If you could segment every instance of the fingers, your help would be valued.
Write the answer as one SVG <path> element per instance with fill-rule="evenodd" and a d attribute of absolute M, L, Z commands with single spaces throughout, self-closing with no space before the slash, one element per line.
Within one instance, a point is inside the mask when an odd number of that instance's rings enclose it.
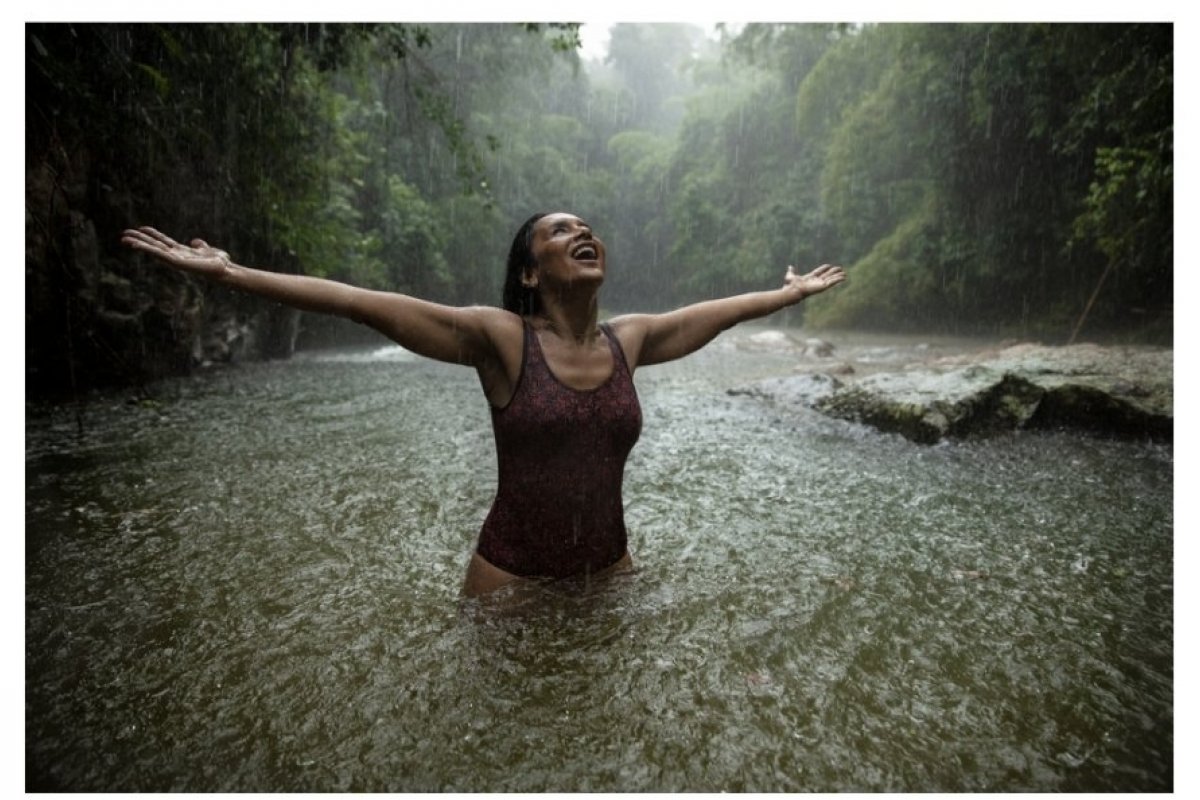
<path fill-rule="evenodd" d="M 813 277 L 818 278 L 835 274 L 844 274 L 844 269 L 840 266 L 828 264 L 824 264 L 815 268 L 804 277 Z M 786 268 L 788 277 L 799 277 L 795 271 L 794 266 L 790 265 Z"/>
<path fill-rule="evenodd" d="M 169 237 L 153 228 L 147 227 L 141 227 L 136 229 L 128 229 L 123 232 L 121 241 L 128 246 L 148 252 L 164 252 L 174 247 L 179 247 L 178 243 Z"/>
<path fill-rule="evenodd" d="M 144 252 L 153 253 L 165 252 L 166 247 L 160 241 L 147 235 L 139 230 L 127 230 L 122 234 L 121 243 L 127 246 Z"/>
<path fill-rule="evenodd" d="M 810 293 L 821 292 L 843 282 L 847 278 L 844 269 L 840 266 L 828 264 L 823 264 L 803 275 L 797 275 L 793 266 L 788 265 L 785 282 L 791 284 L 801 285 Z"/>
<path fill-rule="evenodd" d="M 130 242 L 141 241 L 146 237 L 143 233 L 134 229 L 128 229 L 124 231 L 123 230 L 121 238 L 123 242 Z"/>
<path fill-rule="evenodd" d="M 821 280 L 827 286 L 833 286 L 845 280 L 845 273 L 842 267 L 833 265 L 826 264 L 814 270 L 811 274 L 813 278 Z"/>
<path fill-rule="evenodd" d="M 137 232 L 142 234 L 149 240 L 157 242 L 169 247 L 178 246 L 179 243 L 165 234 L 151 227 L 145 226 L 137 228 Z"/>

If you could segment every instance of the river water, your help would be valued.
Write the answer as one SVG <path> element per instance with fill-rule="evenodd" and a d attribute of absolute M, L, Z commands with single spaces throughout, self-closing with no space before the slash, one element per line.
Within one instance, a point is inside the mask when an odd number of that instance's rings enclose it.
<path fill-rule="evenodd" d="M 472 371 L 418 359 L 393 346 L 318 352 L 155 384 L 144 397 L 113 393 L 78 406 L 29 407 L 26 422 L 26 776 L 28 789 L 155 791 L 724 791 L 1161 791 L 1173 789 L 1173 446 L 1048 432 L 929 447 L 806 411 L 725 393 L 730 386 L 789 371 L 789 356 L 736 350 L 733 332 L 688 360 L 638 371 L 646 425 L 626 471 L 625 499 L 636 572 L 592 587 L 556 586 L 503 609 L 458 597 L 464 567 L 494 490 L 495 464 L 487 409 Z"/>

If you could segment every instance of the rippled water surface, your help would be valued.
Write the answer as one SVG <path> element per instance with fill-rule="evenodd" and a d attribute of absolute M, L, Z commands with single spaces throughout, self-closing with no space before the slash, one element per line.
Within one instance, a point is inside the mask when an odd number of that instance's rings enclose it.
<path fill-rule="evenodd" d="M 643 370 L 636 376 L 647 423 L 626 471 L 625 502 L 637 572 L 594 588 L 556 587 L 502 610 L 459 600 L 462 573 L 494 490 L 495 462 L 486 405 L 471 371 L 416 359 L 394 348 L 326 352 L 156 384 L 145 401 L 114 395 L 76 408 L 29 408 L 26 443 L 26 787 L 75 790 L 465 790 L 517 791 L 1170 790 L 1173 786 L 1173 447 L 1051 433 L 927 447 L 862 427 L 724 392 L 733 385 L 788 370 L 786 357 L 737 351 L 720 343 L 682 362 Z"/>

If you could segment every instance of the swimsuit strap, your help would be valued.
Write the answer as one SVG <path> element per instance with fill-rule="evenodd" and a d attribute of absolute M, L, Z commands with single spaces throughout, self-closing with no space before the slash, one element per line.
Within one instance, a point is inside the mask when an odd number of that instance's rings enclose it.
<path fill-rule="evenodd" d="M 630 369 L 623 350 L 611 326 L 607 321 L 599 325 L 600 330 L 604 333 L 609 343 L 611 349 L 614 355 L 614 371 L 619 366 L 623 368 L 626 373 L 630 373 Z"/>

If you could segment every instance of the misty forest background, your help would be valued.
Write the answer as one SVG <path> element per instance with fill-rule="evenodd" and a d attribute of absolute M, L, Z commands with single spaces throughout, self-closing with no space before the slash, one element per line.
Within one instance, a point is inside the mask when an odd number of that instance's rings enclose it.
<path fill-rule="evenodd" d="M 1142 24 L 752 24 L 714 36 L 685 23 L 615 25 L 605 62 L 580 60 L 577 26 L 569 24 L 174 24 L 26 25 L 26 395 L 73 393 L 186 372 L 201 364 L 288 355 L 294 348 L 345 340 L 344 328 L 160 268 L 119 247 L 121 229 L 148 223 L 179 238 L 202 237 L 244 264 L 326 277 L 455 304 L 498 304 L 505 256 L 517 225 L 536 210 L 570 210 L 586 218 L 608 245 L 610 274 L 601 300 L 606 311 L 662 310 L 685 302 L 779 285 L 786 265 L 844 264 L 851 280 L 788 319 L 814 329 L 859 329 L 1032 338 L 1055 344 L 1093 337 L 1170 344 L 1173 300 L 1173 26 Z"/>

